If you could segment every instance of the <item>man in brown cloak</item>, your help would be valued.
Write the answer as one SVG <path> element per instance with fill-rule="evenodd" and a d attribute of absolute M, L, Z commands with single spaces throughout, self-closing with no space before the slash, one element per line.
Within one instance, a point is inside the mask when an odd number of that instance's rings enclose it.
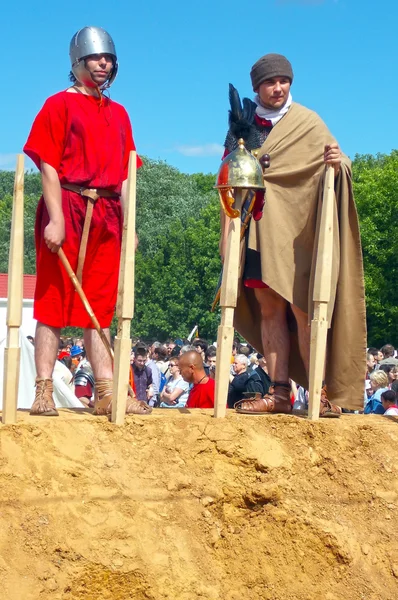
<path fill-rule="evenodd" d="M 273 385 L 265 398 L 240 402 L 236 409 L 243 412 L 291 412 L 289 377 L 308 390 L 310 331 L 313 307 L 312 289 L 325 170 L 325 165 L 332 165 L 335 171 L 335 195 L 332 294 L 328 318 L 330 325 L 325 376 L 329 400 L 347 408 L 356 409 L 363 407 L 363 397 L 366 339 L 363 269 L 358 220 L 353 198 L 350 161 L 342 152 L 327 127 L 316 113 L 292 101 L 290 89 L 294 76 L 290 62 L 282 55 L 268 54 L 258 60 L 250 71 L 257 107 L 246 146 L 249 150 L 258 149 L 257 158 L 270 155 L 270 166 L 265 172 L 266 199 L 262 217 L 251 221 L 242 258 L 238 304 L 235 313 L 235 327 L 246 340 L 265 356 Z M 238 144 L 231 127 L 225 142 L 226 152 L 233 150 Z M 224 218 L 220 247 L 224 251 L 228 224 Z"/>

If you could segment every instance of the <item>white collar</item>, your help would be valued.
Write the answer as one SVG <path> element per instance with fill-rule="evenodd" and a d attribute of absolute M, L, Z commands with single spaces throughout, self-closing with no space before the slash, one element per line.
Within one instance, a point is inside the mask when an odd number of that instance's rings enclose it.
<path fill-rule="evenodd" d="M 269 109 L 262 106 L 259 98 L 258 94 L 254 97 L 254 101 L 257 106 L 256 110 L 256 114 L 260 117 L 271 121 L 273 126 L 287 113 L 292 103 L 292 96 L 290 92 L 288 98 L 285 104 L 282 108 L 278 109 Z"/>

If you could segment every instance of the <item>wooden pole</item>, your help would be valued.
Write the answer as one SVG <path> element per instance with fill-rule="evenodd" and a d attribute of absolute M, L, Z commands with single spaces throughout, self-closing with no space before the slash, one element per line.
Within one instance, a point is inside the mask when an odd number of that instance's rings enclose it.
<path fill-rule="evenodd" d="M 225 417 L 228 392 L 234 329 L 233 323 L 234 317 L 234 312 L 237 302 L 239 268 L 240 260 L 240 239 L 241 223 L 240 216 L 234 219 L 231 219 L 228 234 L 227 247 L 224 263 L 220 297 L 221 315 L 221 322 L 218 328 L 217 345 L 217 360 L 216 373 L 214 417 L 219 418 Z M 241 210 L 244 190 L 239 189 L 235 189 L 235 201 L 234 208 Z"/>
<path fill-rule="evenodd" d="M 93 311 L 79 281 L 70 264 L 62 248 L 59 248 L 58 255 L 73 284 L 75 289 L 79 296 L 96 330 L 105 346 L 106 349 L 113 363 L 114 357 L 113 351 L 110 344 Z"/>
<path fill-rule="evenodd" d="M 23 265 L 24 243 L 24 155 L 18 154 L 14 185 L 12 218 L 8 277 L 8 296 L 6 321 L 7 325 L 7 342 L 5 350 L 4 359 L 3 404 L 2 423 L 7 424 L 15 423 L 17 419 L 17 410 L 21 353 L 19 337 L 19 333 L 22 320 L 23 292 Z"/>
<path fill-rule="evenodd" d="M 116 313 L 118 319 L 117 332 L 115 339 L 115 361 L 113 387 L 113 397 L 111 421 L 119 425 L 123 425 L 125 416 L 126 405 L 129 389 L 129 376 L 131 347 L 130 328 L 134 312 L 135 268 L 135 228 L 136 206 L 136 151 L 130 153 L 126 201 L 124 209 L 124 216 L 118 294 Z"/>
<path fill-rule="evenodd" d="M 313 302 L 314 300 L 314 312 L 311 324 L 310 358 L 309 377 L 309 406 L 308 415 L 311 420 L 319 419 L 320 400 L 325 367 L 328 325 L 327 316 L 331 292 L 333 248 L 333 218 L 335 198 L 334 191 L 334 170 L 332 166 L 327 166 L 325 178 L 322 207 L 315 272 Z"/>

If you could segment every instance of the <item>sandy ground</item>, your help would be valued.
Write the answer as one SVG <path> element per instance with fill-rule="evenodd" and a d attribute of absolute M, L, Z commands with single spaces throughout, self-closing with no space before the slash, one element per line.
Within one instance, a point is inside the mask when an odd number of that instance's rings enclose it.
<path fill-rule="evenodd" d="M 348 416 L 313 423 L 293 416 L 276 415 L 260 417 L 229 414 L 225 420 L 215 420 L 208 411 L 193 411 L 189 414 L 158 410 L 148 417 L 129 417 L 124 427 L 113 426 L 105 419 L 64 409 L 59 418 L 45 419 L 20 413 L 18 425 L 0 426 L 1 503 L 0 552 L 0 600 L 172 600 L 396 600 L 398 596 L 398 421 L 382 417 Z"/>

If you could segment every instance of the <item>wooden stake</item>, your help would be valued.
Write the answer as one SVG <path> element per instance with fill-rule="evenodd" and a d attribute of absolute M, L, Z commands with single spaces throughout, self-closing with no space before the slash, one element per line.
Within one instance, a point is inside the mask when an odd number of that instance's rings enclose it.
<path fill-rule="evenodd" d="M 3 409 L 2 420 L 4 424 L 16 423 L 17 417 L 17 410 L 21 352 L 19 338 L 19 332 L 22 320 L 23 292 L 24 219 L 24 155 L 18 154 L 17 160 L 14 185 L 12 218 L 8 276 L 7 325 L 7 342 L 4 355 Z"/>
<path fill-rule="evenodd" d="M 116 313 L 118 319 L 117 334 L 115 338 L 115 362 L 113 386 L 113 399 L 111 421 L 119 425 L 123 425 L 125 416 L 127 398 L 129 389 L 129 376 L 131 347 L 130 328 L 134 312 L 135 268 L 135 228 L 136 206 L 136 151 L 130 153 L 126 203 L 124 210 L 124 216 L 118 294 Z"/>
<path fill-rule="evenodd" d="M 309 406 L 308 415 L 311 420 L 319 419 L 320 400 L 325 368 L 328 326 L 327 315 L 331 292 L 333 245 L 333 218 L 335 197 L 334 192 L 334 170 L 332 166 L 327 166 L 325 178 L 317 254 L 315 271 L 313 300 L 314 304 L 314 312 L 311 324 L 309 383 Z"/>
<path fill-rule="evenodd" d="M 225 417 L 228 392 L 234 329 L 233 325 L 234 313 L 237 302 L 238 283 L 240 256 L 240 241 L 241 223 L 240 216 L 234 219 L 231 219 L 228 234 L 227 247 L 224 263 L 220 298 L 221 314 L 221 323 L 218 328 L 217 345 L 217 361 L 216 372 L 214 417 L 219 418 Z M 235 189 L 235 201 L 234 208 L 241 210 L 244 190 L 239 189 Z"/>

